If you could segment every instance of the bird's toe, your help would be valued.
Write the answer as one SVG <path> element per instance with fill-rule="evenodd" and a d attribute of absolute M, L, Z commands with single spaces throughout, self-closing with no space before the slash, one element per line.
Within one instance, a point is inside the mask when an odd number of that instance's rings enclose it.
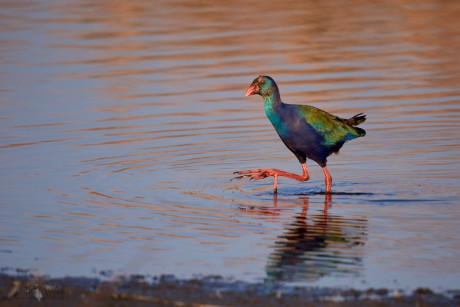
<path fill-rule="evenodd" d="M 273 176 L 270 173 L 262 170 L 249 170 L 245 171 L 239 171 L 232 173 L 240 176 L 235 176 L 232 180 L 236 179 L 237 180 L 243 179 L 247 178 L 251 180 L 258 180 L 263 179 L 269 176 Z"/>

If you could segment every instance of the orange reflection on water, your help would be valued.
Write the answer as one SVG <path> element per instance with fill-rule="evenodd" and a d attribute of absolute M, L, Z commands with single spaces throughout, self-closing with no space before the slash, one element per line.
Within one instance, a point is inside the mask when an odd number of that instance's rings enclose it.
<path fill-rule="evenodd" d="M 125 268 L 130 273 L 182 273 L 187 276 L 199 273 L 230 275 L 241 278 L 312 281 L 313 286 L 322 280 L 347 286 L 364 270 L 368 282 L 392 284 L 395 274 L 412 286 L 422 280 L 432 286 L 455 284 L 452 269 L 460 265 L 458 230 L 459 177 L 460 79 L 460 29 L 456 22 L 460 13 L 460 2 L 435 0 L 371 2 L 265 1 L 263 14 L 259 2 L 216 1 L 211 5 L 194 1 L 75 2 L 2 2 L 2 43 L 0 47 L 0 90 L 2 94 L 0 124 L 0 203 L 1 209 L 0 260 L 5 266 L 40 267 L 48 274 L 91 274 L 93 267 Z M 322 171 L 308 161 L 312 179 L 304 184 L 282 179 L 279 199 L 273 199 L 270 182 L 228 182 L 235 170 L 269 166 L 296 172 L 299 166 L 294 156 L 281 143 L 266 118 L 261 101 L 243 98 L 248 84 L 258 74 L 269 74 L 277 80 L 285 103 L 311 104 L 343 117 L 365 112 L 367 137 L 346 144 L 340 155 L 330 157 L 330 170 L 334 179 L 334 195 L 323 195 Z"/>

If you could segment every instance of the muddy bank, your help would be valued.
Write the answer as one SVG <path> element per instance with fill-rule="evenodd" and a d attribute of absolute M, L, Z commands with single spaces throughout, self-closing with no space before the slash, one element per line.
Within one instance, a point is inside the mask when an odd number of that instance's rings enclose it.
<path fill-rule="evenodd" d="M 80 278 L 70 277 L 57 279 L 42 277 L 35 277 L 31 275 L 15 276 L 0 274 L 0 284 L 1 306 L 60 306 L 64 303 L 68 306 L 94 305 L 101 306 L 234 306 L 355 306 L 359 303 L 360 306 L 460 306 L 460 290 L 437 293 L 429 289 L 421 288 L 409 293 L 400 290 L 378 289 L 369 289 L 365 291 L 333 289 L 327 288 L 291 287 L 280 284 L 267 284 L 259 283 L 253 284 L 237 281 L 231 281 L 217 276 L 186 280 L 181 280 L 171 276 L 147 277 L 143 275 L 118 278 L 114 281 L 105 281 L 95 278 Z"/>

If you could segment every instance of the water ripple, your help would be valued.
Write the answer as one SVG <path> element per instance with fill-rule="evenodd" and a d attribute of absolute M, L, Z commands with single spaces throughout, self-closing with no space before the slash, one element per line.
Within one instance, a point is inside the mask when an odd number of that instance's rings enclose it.
<path fill-rule="evenodd" d="M 221 274 L 251 281 L 264 279 L 320 286 L 390 287 L 395 285 L 405 287 L 450 287 L 458 278 L 451 269 L 458 266 L 460 240 L 453 235 L 458 232 L 459 168 L 460 91 L 457 83 L 460 78 L 458 27 L 454 22 L 460 11 L 458 2 L 440 3 L 434 0 L 426 5 L 358 2 L 345 5 L 339 1 L 320 3 L 309 1 L 286 3 L 267 0 L 263 17 L 258 3 L 218 1 L 211 6 L 189 1 L 139 1 L 120 4 L 70 2 L 54 3 L 40 2 L 2 4 L 2 43 L 0 47 L 0 90 L 2 94 L 0 129 L 2 231 L 0 237 L 1 264 L 40 269 L 50 275 L 91 275 L 95 267 L 124 273 L 173 274 L 186 278 L 197 274 Z M 309 160 L 310 181 L 302 183 L 280 178 L 278 196 L 272 194 L 272 177 L 259 181 L 230 181 L 235 170 L 259 167 L 274 167 L 300 173 L 301 168 L 294 156 L 284 147 L 266 118 L 260 97 L 243 97 L 248 84 L 259 74 L 270 74 L 278 81 L 284 102 L 314 105 L 343 117 L 366 112 L 366 137 L 346 144 L 339 155 L 331 156 L 328 165 L 335 182 L 332 195 L 325 194 L 322 170 Z M 276 20 L 276 26 L 267 26 L 267 20 Z"/>

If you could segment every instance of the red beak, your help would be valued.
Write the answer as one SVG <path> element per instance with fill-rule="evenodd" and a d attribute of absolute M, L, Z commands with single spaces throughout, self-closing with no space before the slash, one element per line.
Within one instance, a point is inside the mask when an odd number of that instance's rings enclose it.
<path fill-rule="evenodd" d="M 247 90 L 245 95 L 246 97 L 252 95 L 254 95 L 258 90 L 257 86 L 254 84 L 252 84 Z"/>

